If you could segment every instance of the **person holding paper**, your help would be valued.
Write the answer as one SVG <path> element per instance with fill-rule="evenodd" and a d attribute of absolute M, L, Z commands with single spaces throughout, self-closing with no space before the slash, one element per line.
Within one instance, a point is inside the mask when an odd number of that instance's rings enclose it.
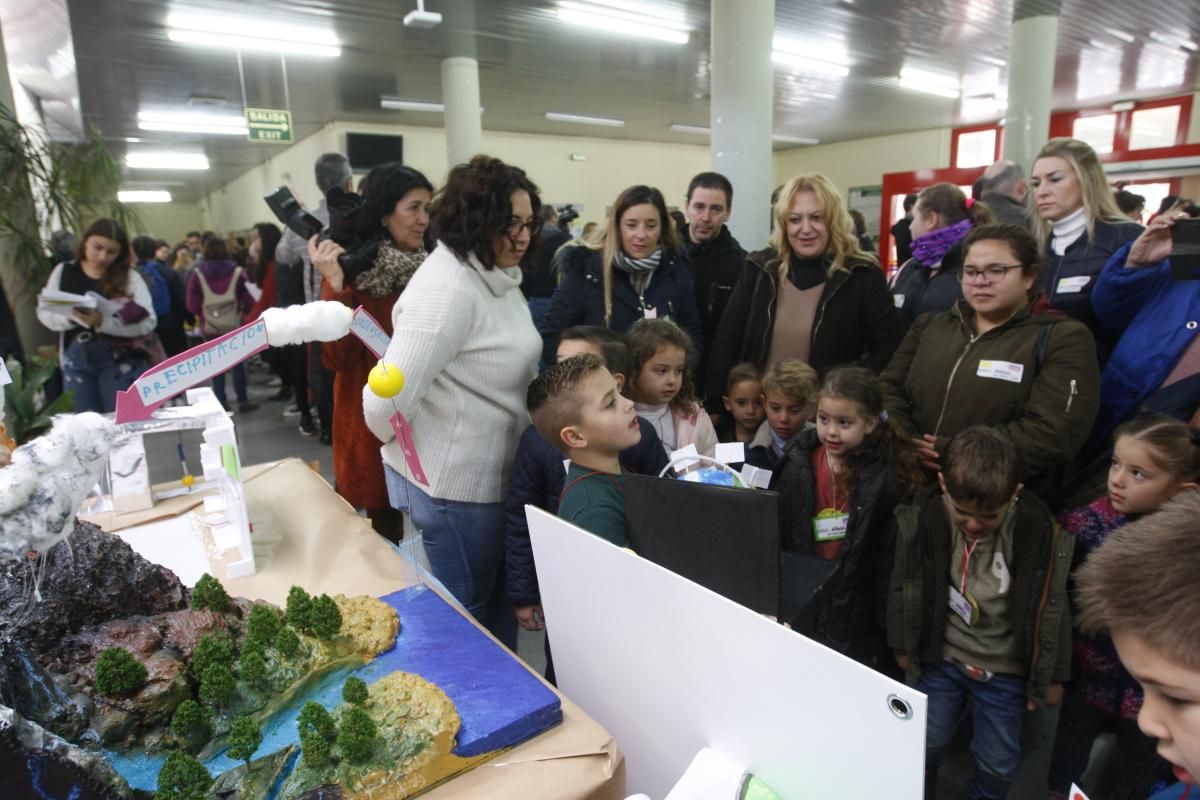
<path fill-rule="evenodd" d="M 119 223 L 111 219 L 98 219 L 83 234 L 74 261 L 60 263 L 51 272 L 45 288 L 47 293 L 65 293 L 81 297 L 80 305 L 75 307 L 58 303 L 39 302 L 37 313 L 39 322 L 60 334 L 60 360 L 65 390 L 74 392 L 75 411 L 114 412 L 117 392 L 127 390 L 149 365 L 146 337 L 153 333 L 157 322 L 149 289 L 144 280 L 133 268 L 133 255 L 127 234 Z"/>
<path fill-rule="evenodd" d="M 938 483 L 922 490 L 911 503 L 897 507 L 895 556 L 886 605 L 887 639 L 907 682 L 928 697 L 926 747 L 926 797 L 933 798 L 941 753 L 953 741 L 967 698 L 973 709 L 972 751 L 976 767 L 963 795 L 974 800 L 1005 800 L 1020 764 L 1022 723 L 1026 712 L 1061 703 L 1063 682 L 1071 677 L 1071 629 L 1067 586 L 1075 540 L 1057 525 L 1047 506 L 1020 484 L 1018 452 L 1004 432 L 978 425 L 960 433 L 948 445 Z"/>
<path fill-rule="evenodd" d="M 363 409 L 367 425 L 381 443 L 391 506 L 407 511 L 421 534 L 434 576 L 504 643 L 515 646 L 516 622 L 504 598 L 500 569 L 503 560 L 506 483 L 519 438 L 530 420 L 524 404 L 525 390 L 537 371 L 541 342 L 519 288 L 522 276 L 519 264 L 538 227 L 539 191 L 523 170 L 491 157 L 478 156 L 453 168 L 431 208 L 431 228 L 438 245 L 413 276 L 390 313 L 394 331 L 383 361 L 400 369 L 406 378 L 403 392 L 385 400 L 364 387 Z"/>
<path fill-rule="evenodd" d="M 1108 259 L 1124 245 L 1138 238 L 1143 229 L 1119 210 L 1099 158 L 1091 146 L 1081 140 L 1061 137 L 1051 139 L 1039 152 L 1032 171 L 1030 196 L 1035 210 L 1034 221 L 1039 247 L 1046 260 L 1046 268 L 1040 280 L 1041 289 L 1050 305 L 1083 322 L 1095 335 L 1101 367 L 1106 363 L 1116 341 L 1116 333 L 1098 321 L 1092 306 L 1092 295 L 1098 276 Z"/>
<path fill-rule="evenodd" d="M 327 246 L 322 254 L 314 238 L 309 244 L 309 254 L 315 268 L 324 276 L 321 293 L 322 300 L 339 302 L 353 309 L 361 306 L 377 320 L 389 337 L 392 333 L 392 308 L 427 256 L 423 243 L 434 188 L 423 174 L 395 161 L 374 167 L 367 175 L 362 187 L 365 219 L 379 220 L 375 235 L 382 241 L 372 268 L 360 273 L 350 285 L 345 284 L 336 256 L 339 246 Z M 365 509 L 375 531 L 397 545 L 403 537 L 403 517 L 389 504 L 383 464 L 379 456 L 379 443 L 366 424 L 362 411 L 362 388 L 378 360 L 356 336 L 348 336 L 321 345 L 323 363 L 334 372 L 333 458 L 337 492 L 351 504 Z"/>
<path fill-rule="evenodd" d="M 937 474 L 942 450 L 952 437 L 974 423 L 994 426 L 1011 438 L 1021 457 L 1022 480 L 1044 498 L 1054 486 L 1054 470 L 1069 462 L 1087 438 L 1097 412 L 1099 373 L 1093 337 L 1082 322 L 1047 311 L 1036 300 L 1042 266 L 1036 241 L 1026 229 L 1011 224 L 977 227 L 963 240 L 964 262 L 957 274 L 965 296 L 950 311 L 918 317 L 882 375 L 886 410 L 913 436 L 928 474 Z"/>

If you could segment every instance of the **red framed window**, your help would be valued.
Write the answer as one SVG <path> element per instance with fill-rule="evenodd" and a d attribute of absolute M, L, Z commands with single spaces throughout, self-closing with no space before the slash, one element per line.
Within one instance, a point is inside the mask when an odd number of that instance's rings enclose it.
<path fill-rule="evenodd" d="M 959 127 L 952 130 L 950 169 L 968 169 L 981 166 L 986 167 L 1001 157 L 1003 138 L 1003 129 L 998 123 Z"/>

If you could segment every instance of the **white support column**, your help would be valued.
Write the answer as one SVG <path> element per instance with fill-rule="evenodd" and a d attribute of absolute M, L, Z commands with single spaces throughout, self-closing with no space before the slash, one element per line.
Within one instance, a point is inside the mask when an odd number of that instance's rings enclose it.
<path fill-rule="evenodd" d="M 711 0 L 711 169 L 725 175 L 734 186 L 734 200 L 729 227 L 741 244 L 751 251 L 765 245 L 770 230 L 768 200 L 773 187 L 772 149 L 774 73 L 771 58 L 775 0 L 755 0 L 749 3 L 736 0 Z"/>
<path fill-rule="evenodd" d="M 1055 65 L 1059 0 L 1017 0 L 1014 9 L 1008 70 L 1008 103 L 1005 119 L 1003 157 L 1020 165 L 1028 172 L 1036 155 L 1048 138 Z"/>
<path fill-rule="evenodd" d="M 442 88 L 444 109 L 444 126 L 446 138 L 448 163 L 450 168 L 467 161 L 482 151 L 482 129 L 479 73 L 478 62 L 475 58 L 457 56 L 444 59 L 441 64 Z"/>

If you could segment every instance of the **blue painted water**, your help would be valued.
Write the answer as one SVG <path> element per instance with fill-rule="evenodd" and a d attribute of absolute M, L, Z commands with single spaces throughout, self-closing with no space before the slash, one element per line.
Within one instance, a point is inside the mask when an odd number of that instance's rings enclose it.
<path fill-rule="evenodd" d="M 514 746 L 563 720 L 559 698 L 503 648 L 486 636 L 433 591 L 424 586 L 415 586 L 380 598 L 399 612 L 401 631 L 395 647 L 364 665 L 337 668 L 310 685 L 264 725 L 262 743 L 254 758 L 261 758 L 298 742 L 296 721 L 303 704 L 311 699 L 330 709 L 340 704 L 342 686 L 347 676 L 355 674 L 369 684 L 396 671 L 415 673 L 441 688 L 453 702 L 463 721 L 454 751 L 458 756 L 471 757 Z M 133 788 L 153 790 L 166 754 L 104 752 L 106 757 Z M 241 764 L 220 753 L 202 763 L 214 777 Z M 284 770 L 284 777 L 293 770 L 295 757 Z"/>

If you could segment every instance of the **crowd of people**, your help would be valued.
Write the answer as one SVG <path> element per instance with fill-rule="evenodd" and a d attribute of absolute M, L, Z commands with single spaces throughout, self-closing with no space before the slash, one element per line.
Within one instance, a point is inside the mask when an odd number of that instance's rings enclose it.
<path fill-rule="evenodd" d="M 906 217 L 893 228 L 899 267 L 890 275 L 835 185 L 821 174 L 797 175 L 775 191 L 770 241 L 739 243 L 729 230 L 735 187 L 720 173 L 700 173 L 682 191 L 683 223 L 673 220 L 663 190 L 641 184 L 621 191 L 604 221 L 573 237 L 523 169 L 483 155 L 455 167 L 439 189 L 417 170 L 394 163 L 373 168 L 357 188 L 379 250 L 366 270 L 347 273 L 342 245 L 256 224 L 249 245 L 198 232 L 173 249 L 102 219 L 82 234 L 77 253 L 54 269 L 48 287 L 109 298 L 118 310 L 39 316 L 61 336 L 63 378 L 81 410 L 112 411 L 114 395 L 157 359 L 255 318 L 266 308 L 321 299 L 369 309 L 392 339 L 383 360 L 405 373 L 404 392 L 386 401 L 363 387 L 376 358 L 356 339 L 269 351 L 285 395 L 295 396 L 302 431 L 332 444 L 337 488 L 389 541 L 401 540 L 403 512 L 419 532 L 435 576 L 503 642 L 514 646 L 517 628 L 544 628 L 524 506 L 543 507 L 621 546 L 628 546 L 622 475 L 659 473 L 688 444 L 711 458 L 719 442 L 745 442 L 746 462 L 766 470 L 781 499 L 779 538 L 784 549 L 837 564 L 804 617 L 782 622 L 874 669 L 910 682 L 929 696 L 927 770 L 930 787 L 968 699 L 974 712 L 972 798 L 1005 798 L 1021 761 L 1021 724 L 1028 709 L 1062 705 L 1048 792 L 1059 798 L 1083 775 L 1095 735 L 1109 727 L 1120 732 L 1118 797 L 1145 797 L 1171 770 L 1135 723 L 1144 691 L 1117 658 L 1125 618 L 1093 599 L 1089 612 L 1069 590 L 1115 530 L 1153 534 L 1157 510 L 1200 485 L 1200 447 L 1195 430 L 1200 394 L 1200 282 L 1175 278 L 1169 262 L 1173 227 L 1196 207 L 1176 202 L 1141 227 L 1123 211 L 1094 151 L 1078 139 L 1053 139 L 1039 152 L 1027 181 L 1019 165 L 998 161 L 968 196 L 951 184 L 936 184 L 905 200 Z M 315 163 L 321 195 L 354 189 L 350 162 L 332 152 Z M 237 412 L 253 412 L 240 366 L 232 370 Z M 397 410 L 420 457 L 419 472 L 398 437 Z M 226 403 L 224 375 L 213 386 Z M 325 200 L 313 212 L 328 224 Z"/>

